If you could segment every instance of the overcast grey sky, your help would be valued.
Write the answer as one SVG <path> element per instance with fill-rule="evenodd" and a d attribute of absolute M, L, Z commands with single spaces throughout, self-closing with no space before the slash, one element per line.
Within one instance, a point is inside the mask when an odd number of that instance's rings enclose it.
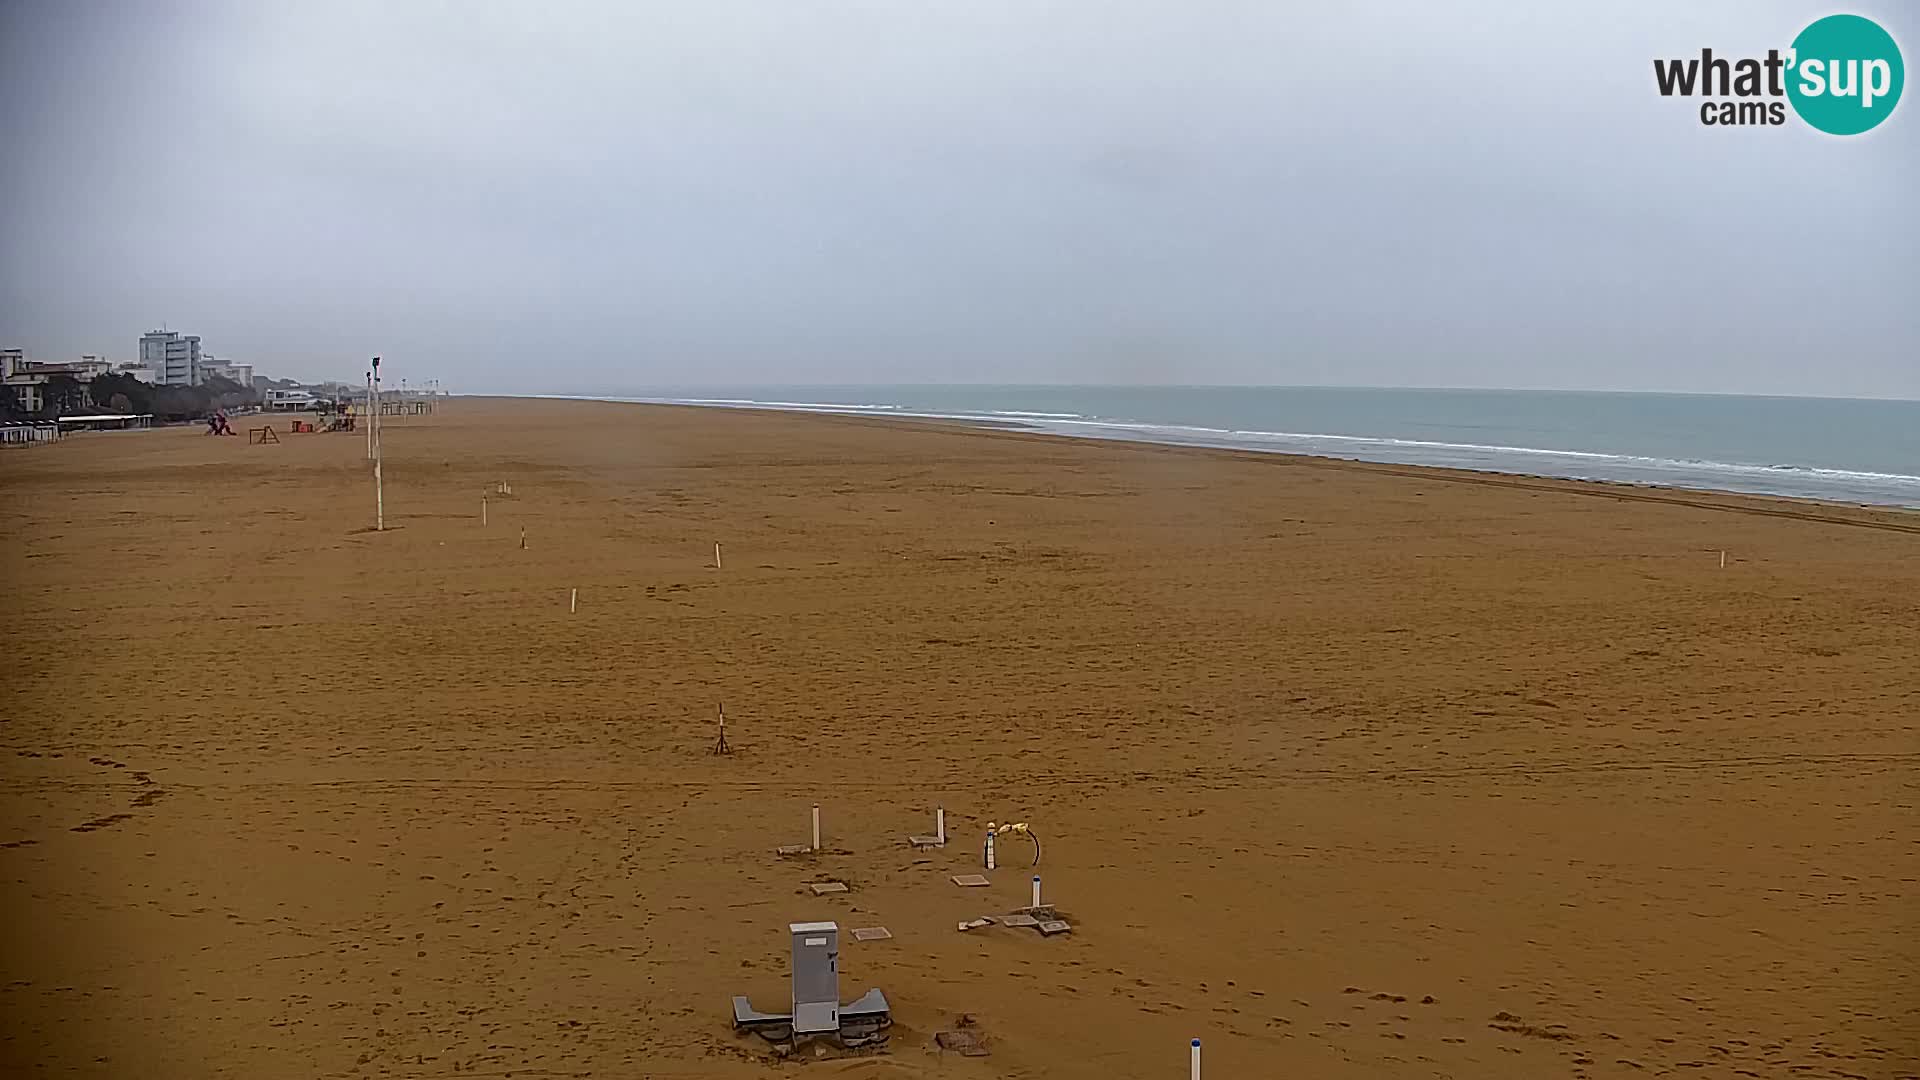
<path fill-rule="evenodd" d="M 1879 130 L 1846 140 L 1786 127 L 1703 128 L 1695 102 L 1657 96 L 1653 57 L 1763 54 L 1834 8 L 1824 3 L 1322 3 L 685 0 L 675 3 L 83 2 L 0 0 L 0 342 L 49 360 L 91 352 L 133 360 L 140 331 L 162 324 L 200 334 L 210 352 L 282 376 L 355 379 L 375 352 L 398 374 L 474 391 L 607 391 L 673 384 L 871 382 L 1143 382 L 1553 387 L 1920 397 L 1920 101 L 1905 101 Z M 1845 8 L 1880 20 L 1917 60 L 1920 8 L 1872 2 Z"/>

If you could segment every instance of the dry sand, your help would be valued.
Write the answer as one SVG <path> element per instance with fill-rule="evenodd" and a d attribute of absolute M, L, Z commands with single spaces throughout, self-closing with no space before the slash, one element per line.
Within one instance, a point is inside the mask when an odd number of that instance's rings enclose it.
<path fill-rule="evenodd" d="M 1205 1039 L 1208 1077 L 1910 1076 L 1920 1072 L 1920 833 L 1914 768 L 1920 744 L 1920 520 L 1911 515 L 821 417 L 583 403 L 467 401 L 389 428 L 388 532 L 377 535 L 359 435 L 297 436 L 264 448 L 187 429 L 91 436 L 0 457 L 4 587 L 4 1028 L 0 1074 L 163 1078 L 417 1076 L 749 1077 L 777 1071 L 872 1077 L 1185 1077 L 1188 1038 Z M 788 921 L 889 926 L 893 941 L 843 944 L 843 997 L 883 987 L 900 1019 L 885 1057 L 778 1067 L 727 1022 L 730 995 L 784 1001 Z M 1064 938 L 954 924 L 1024 903 L 1028 876 L 1018 841 L 988 890 L 958 890 L 988 819 L 1031 821 L 1045 840 L 1045 887 L 1076 927 Z M 936 1057 L 929 1037 L 962 1012 L 977 1016 L 990 1058 Z M 776 859 L 773 847 L 804 840 L 810 803 L 822 803 L 829 851 L 809 863 Z M 929 856 L 906 849 L 945 804 L 955 844 Z M 726 702 L 735 754 L 710 756 L 717 701 Z M 481 495 L 500 479 L 515 487 L 479 524 Z M 840 898 L 806 893 L 817 877 L 850 883 Z"/>

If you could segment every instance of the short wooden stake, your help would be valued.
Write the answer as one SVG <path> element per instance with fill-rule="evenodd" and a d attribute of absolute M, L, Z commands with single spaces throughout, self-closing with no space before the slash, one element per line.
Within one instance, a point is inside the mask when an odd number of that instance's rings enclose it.
<path fill-rule="evenodd" d="M 1726 565 L 1726 551 L 1722 550 L 1720 553 L 1720 569 L 1725 569 Z"/>
<path fill-rule="evenodd" d="M 821 847 L 820 807 L 815 803 L 812 808 L 812 839 L 811 850 L 818 851 Z"/>
<path fill-rule="evenodd" d="M 526 534 L 525 529 L 523 526 L 520 530 L 520 543 L 519 545 L 522 550 L 526 549 Z"/>
<path fill-rule="evenodd" d="M 570 589 L 570 614 L 577 613 L 577 588 Z"/>
<path fill-rule="evenodd" d="M 482 506 L 482 519 L 483 527 L 488 523 L 488 499 L 483 495 Z"/>
<path fill-rule="evenodd" d="M 715 542 L 714 549 L 715 567 L 717 570 L 722 568 L 721 546 L 719 542 Z"/>
<path fill-rule="evenodd" d="M 947 838 L 946 833 L 946 825 L 944 807 L 936 807 L 936 836 L 940 846 L 944 847 Z"/>

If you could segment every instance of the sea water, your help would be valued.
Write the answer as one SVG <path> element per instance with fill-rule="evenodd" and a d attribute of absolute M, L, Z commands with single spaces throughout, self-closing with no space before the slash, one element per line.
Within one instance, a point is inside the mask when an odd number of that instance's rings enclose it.
<path fill-rule="evenodd" d="M 1367 461 L 1920 508 L 1920 401 L 1592 392 L 1301 387 L 940 386 L 680 387 L 594 397 L 633 401 L 974 420 L 1063 435 L 1302 454 Z"/>

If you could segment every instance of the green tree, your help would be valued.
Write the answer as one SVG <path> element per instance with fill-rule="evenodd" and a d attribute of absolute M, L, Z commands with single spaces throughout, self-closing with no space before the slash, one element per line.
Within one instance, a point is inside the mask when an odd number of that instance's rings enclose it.
<path fill-rule="evenodd" d="M 121 373 L 109 373 L 96 376 L 87 384 L 94 401 L 108 401 L 123 400 L 127 403 L 124 408 L 115 405 L 117 411 L 133 413 L 152 413 L 153 387 L 127 374 Z"/>
<path fill-rule="evenodd" d="M 42 413 L 55 417 L 82 412 L 88 408 L 88 388 L 70 375 L 57 374 L 49 377 L 42 389 Z"/>

